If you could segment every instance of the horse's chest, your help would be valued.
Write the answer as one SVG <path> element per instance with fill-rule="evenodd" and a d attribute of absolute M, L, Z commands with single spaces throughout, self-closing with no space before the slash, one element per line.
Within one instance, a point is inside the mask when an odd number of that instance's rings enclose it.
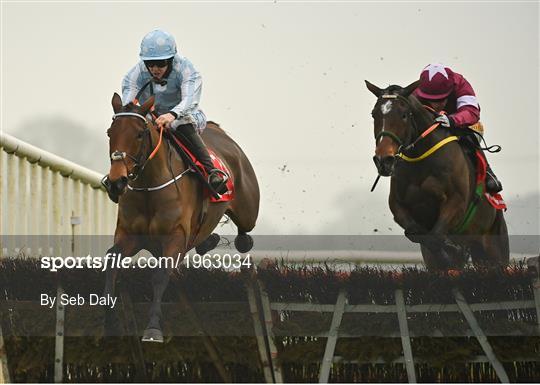
<path fill-rule="evenodd" d="M 181 215 L 181 208 L 178 206 L 171 206 L 173 207 L 159 208 L 133 209 L 123 215 L 120 219 L 120 225 L 130 233 L 143 234 L 158 234 L 167 233 L 179 223 Z"/>
<path fill-rule="evenodd" d="M 413 178 L 409 179 L 405 182 L 398 183 L 397 190 L 398 199 L 408 207 L 421 206 L 437 206 L 441 199 L 441 195 L 445 193 L 439 188 L 439 184 L 435 183 L 434 178 L 430 177 L 425 178 Z"/>
<path fill-rule="evenodd" d="M 136 208 L 132 208 L 132 209 L 119 212 L 119 225 L 129 233 L 142 234 L 146 234 L 149 224 L 149 217 L 145 211 L 140 210 Z"/>

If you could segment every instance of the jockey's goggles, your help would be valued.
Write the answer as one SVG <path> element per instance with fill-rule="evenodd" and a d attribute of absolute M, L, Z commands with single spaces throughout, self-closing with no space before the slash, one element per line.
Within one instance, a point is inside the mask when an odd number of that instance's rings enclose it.
<path fill-rule="evenodd" d="M 146 60 L 144 61 L 145 65 L 149 68 L 155 66 L 159 67 L 160 68 L 166 67 L 168 65 L 169 61 L 168 59 L 163 59 L 159 60 Z"/>

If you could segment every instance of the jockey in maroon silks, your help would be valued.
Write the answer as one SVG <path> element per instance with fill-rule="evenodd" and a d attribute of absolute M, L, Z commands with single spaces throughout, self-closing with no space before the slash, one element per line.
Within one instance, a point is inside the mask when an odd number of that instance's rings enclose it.
<path fill-rule="evenodd" d="M 470 83 L 460 74 L 441 64 L 430 64 L 422 70 L 420 77 L 420 83 L 414 94 L 423 104 L 429 106 L 436 112 L 444 111 L 448 114 L 439 116 L 434 120 L 443 126 L 451 129 L 471 147 L 480 149 L 481 132 L 469 128 L 478 123 L 480 118 L 480 107 L 477 101 L 475 93 Z M 492 193 L 496 193 L 502 190 L 502 185 L 487 163 L 486 190 Z"/>

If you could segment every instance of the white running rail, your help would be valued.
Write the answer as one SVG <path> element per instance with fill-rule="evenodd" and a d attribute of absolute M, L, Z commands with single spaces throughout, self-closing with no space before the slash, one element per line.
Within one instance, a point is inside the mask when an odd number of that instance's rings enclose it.
<path fill-rule="evenodd" d="M 3 238 L 3 250 L 5 256 L 5 239 L 14 236 L 42 236 L 113 235 L 116 223 L 117 207 L 109 199 L 100 182 L 103 175 L 34 146 L 5 133 L 0 133 L 0 202 L 1 212 L 0 234 Z"/>

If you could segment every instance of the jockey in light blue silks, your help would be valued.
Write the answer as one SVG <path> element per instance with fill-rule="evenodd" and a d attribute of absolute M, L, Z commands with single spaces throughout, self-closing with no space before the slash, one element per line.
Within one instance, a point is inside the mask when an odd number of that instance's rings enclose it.
<path fill-rule="evenodd" d="M 157 29 L 147 34 L 141 42 L 140 60 L 124 77 L 122 83 L 122 97 L 124 106 L 136 99 L 142 104 L 151 96 L 155 95 L 155 111 L 157 115 L 156 124 L 160 127 L 169 128 L 188 148 L 193 154 L 204 166 L 209 176 L 209 184 L 215 191 L 221 194 L 226 192 L 226 178 L 219 170 L 215 170 L 207 149 L 199 134 L 206 128 L 206 118 L 199 106 L 202 87 L 202 80 L 200 74 L 189 60 L 178 53 L 174 37 L 165 31 Z"/>

